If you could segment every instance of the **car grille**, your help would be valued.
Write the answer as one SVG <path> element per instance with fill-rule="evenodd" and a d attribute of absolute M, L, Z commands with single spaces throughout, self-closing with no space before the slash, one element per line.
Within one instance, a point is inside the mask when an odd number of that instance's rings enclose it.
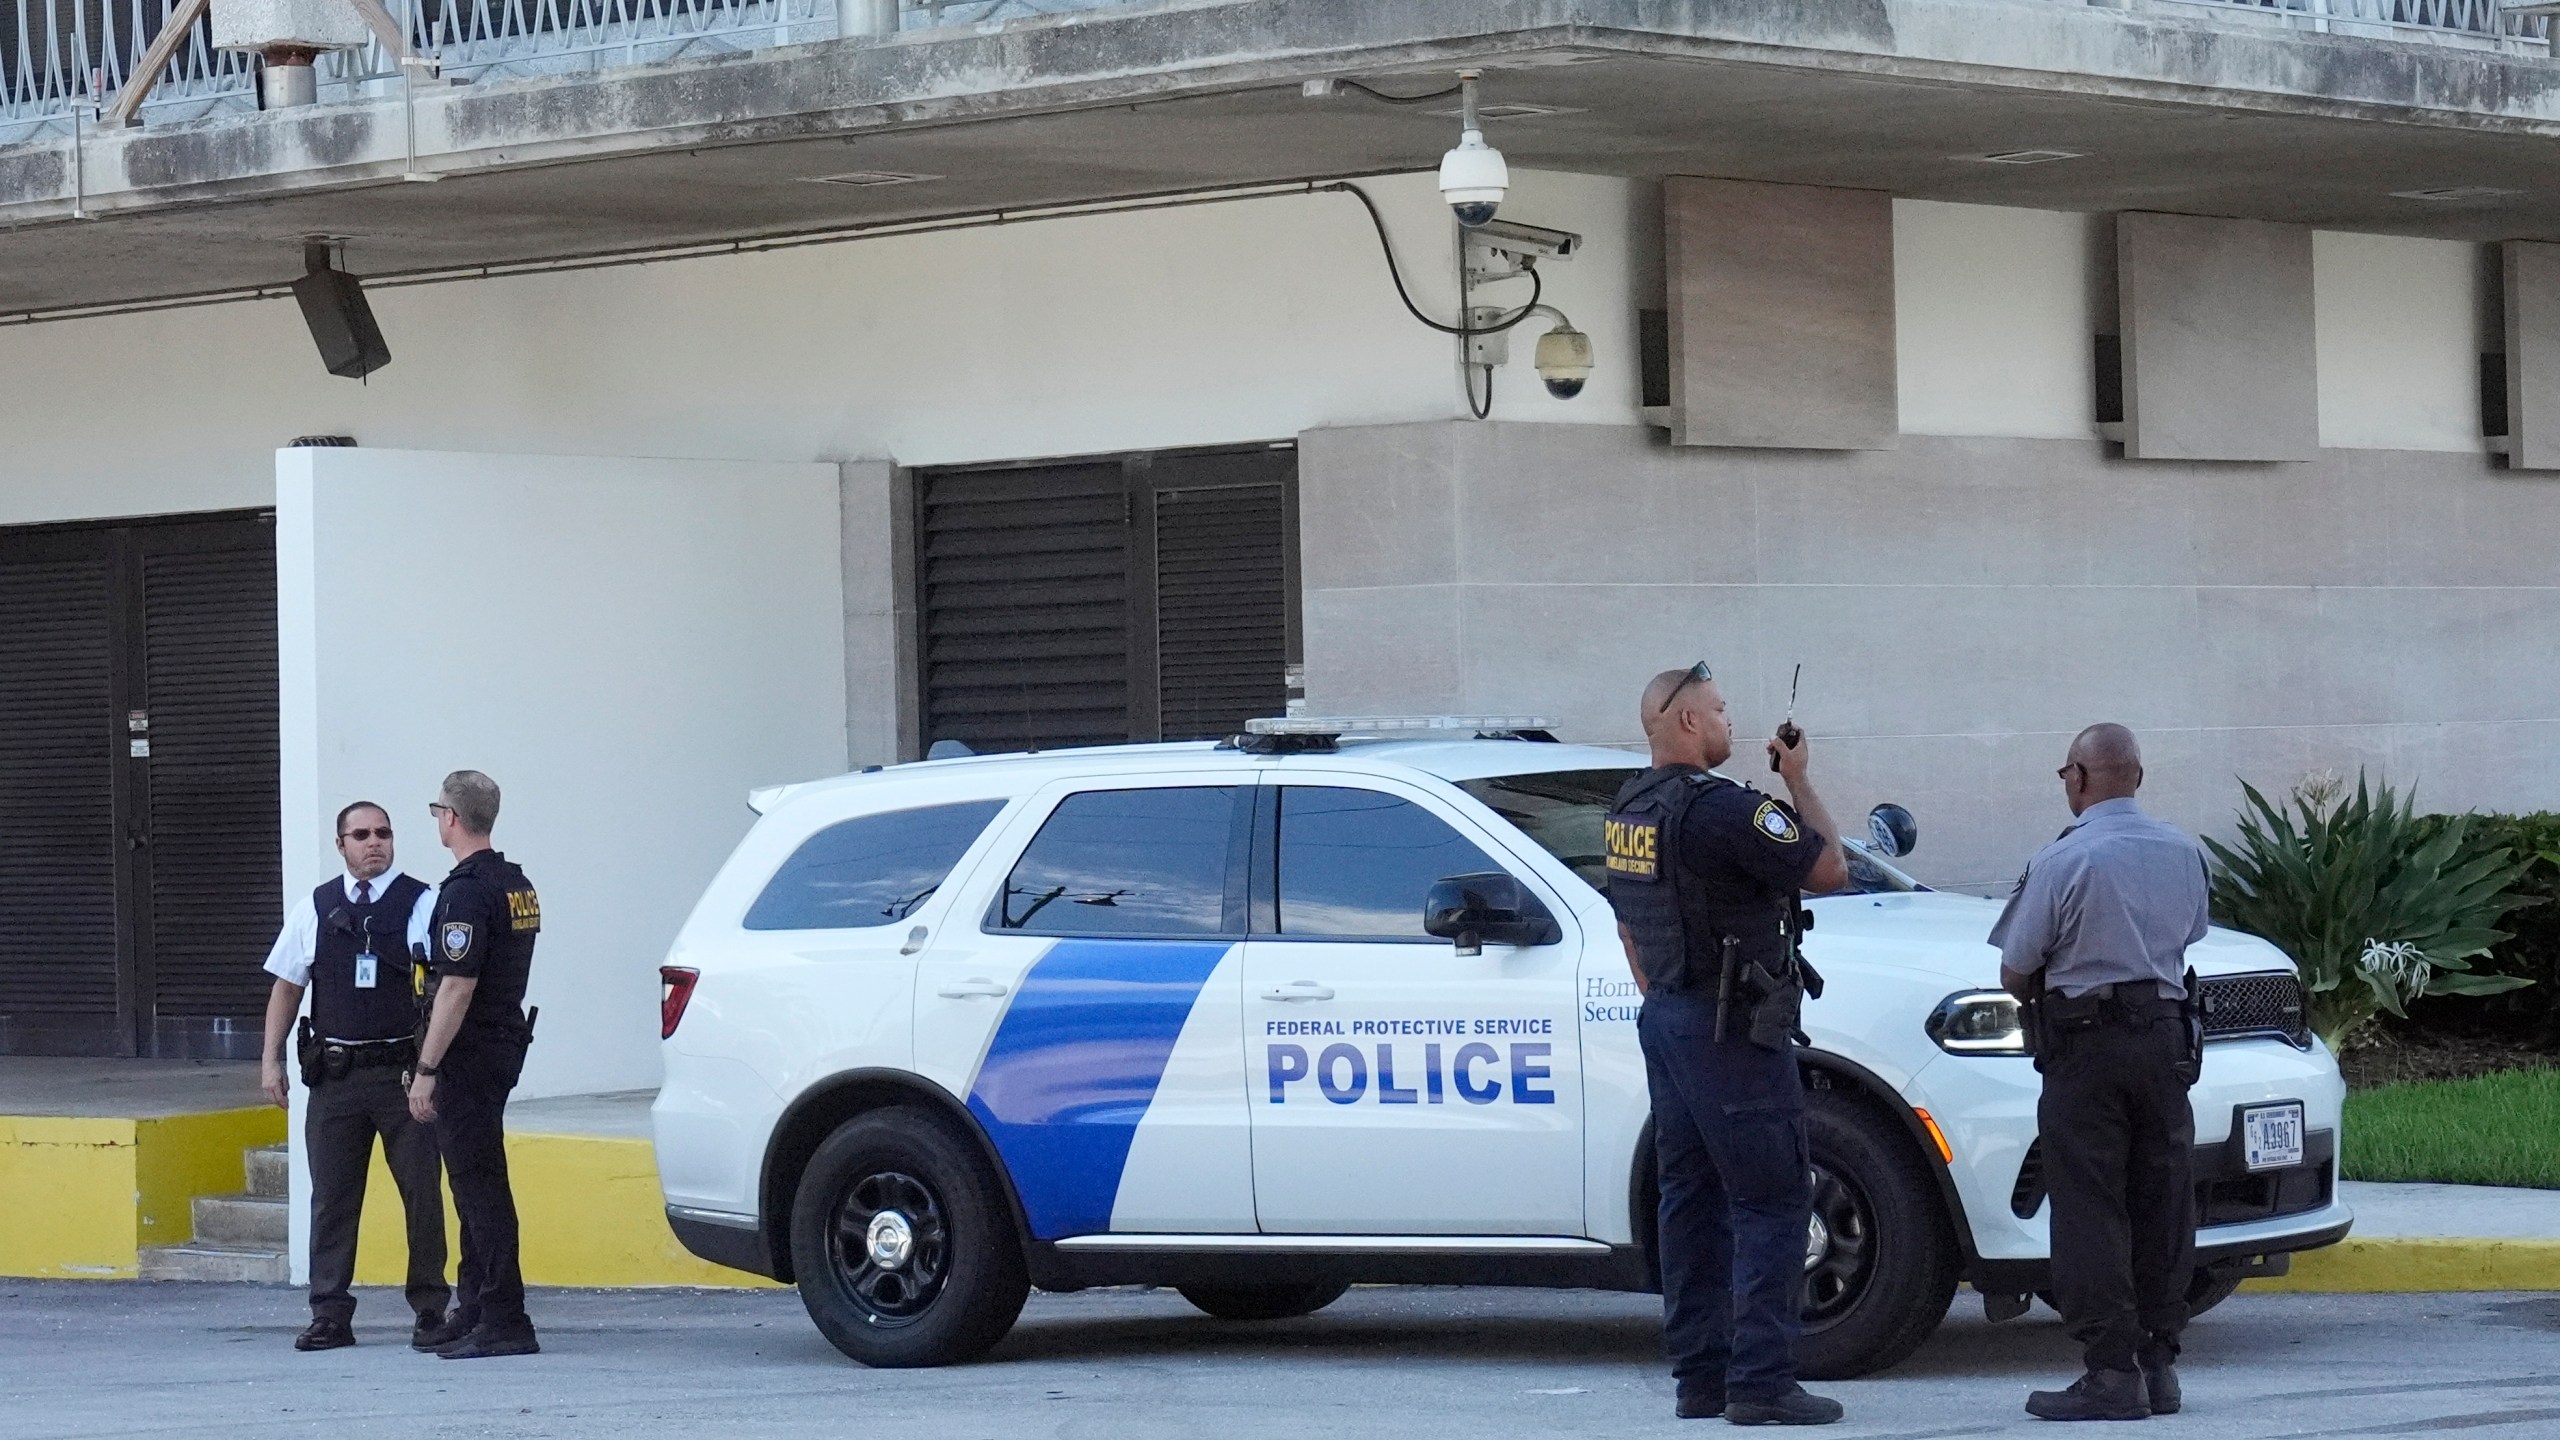
<path fill-rule="evenodd" d="M 2264 1035 L 2280 1036 L 2298 1045 L 2308 1044 L 2309 1032 L 2304 991 L 2299 979 L 2290 973 L 2274 972 L 2203 978 L 2199 983 L 2207 1039 L 2219 1039 Z"/>
<path fill-rule="evenodd" d="M 2314 1130 L 2307 1138 L 2305 1163 L 2295 1167 L 2251 1173 L 2234 1157 L 2230 1141 L 2198 1146 L 2193 1161 L 2197 1225 L 2210 1227 L 2252 1222 L 2321 1210 L 2331 1203 L 2334 1193 L 2335 1132 Z M 2031 1143 L 2013 1185 L 2009 1207 L 2019 1219 L 2031 1219 L 2048 1200 L 2039 1139 Z"/>

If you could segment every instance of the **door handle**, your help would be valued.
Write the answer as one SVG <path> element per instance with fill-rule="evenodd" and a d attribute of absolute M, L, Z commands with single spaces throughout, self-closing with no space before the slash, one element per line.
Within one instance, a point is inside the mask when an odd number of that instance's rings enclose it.
<path fill-rule="evenodd" d="M 1336 991 L 1315 981 L 1299 980 L 1284 986 L 1272 987 L 1264 992 L 1263 998 L 1270 1001 L 1291 1002 L 1329 1000 L 1335 997 Z"/>
<path fill-rule="evenodd" d="M 942 997 L 955 999 L 970 998 L 996 998 L 1009 994 L 1009 987 L 982 977 L 973 977 L 939 988 L 937 994 Z"/>

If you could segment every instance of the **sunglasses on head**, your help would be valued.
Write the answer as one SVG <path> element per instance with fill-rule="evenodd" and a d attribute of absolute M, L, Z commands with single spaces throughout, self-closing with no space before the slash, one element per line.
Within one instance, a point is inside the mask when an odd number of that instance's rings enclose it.
<path fill-rule="evenodd" d="M 388 840 L 392 839 L 393 832 L 387 824 L 379 827 L 350 829 L 341 833 L 341 839 L 362 842 L 377 838 Z"/>
<path fill-rule="evenodd" d="M 1690 667 L 1680 682 L 1674 686 L 1659 705 L 1657 713 L 1667 713 L 1673 702 L 1686 688 L 1695 683 L 1712 680 L 1712 674 L 1708 663 L 1702 660 Z"/>

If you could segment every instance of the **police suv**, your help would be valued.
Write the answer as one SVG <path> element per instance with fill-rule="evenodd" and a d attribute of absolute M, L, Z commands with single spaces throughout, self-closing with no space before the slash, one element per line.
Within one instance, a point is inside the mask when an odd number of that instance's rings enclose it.
<path fill-rule="evenodd" d="M 1224 744 L 1163 744 L 929 761 L 757 793 L 757 822 L 696 905 L 663 970 L 664 1081 L 652 1115 L 669 1222 L 700 1257 L 797 1284 L 815 1324 L 844 1354 L 873 1366 L 933 1365 L 975 1358 L 1006 1334 L 1031 1288 L 1164 1284 L 1222 1320 L 1305 1316 L 1360 1282 L 1654 1288 L 1656 1191 L 1634 985 L 1601 884 L 1604 811 L 1638 757 L 1552 741 L 1526 719 L 1281 721 Z M 1880 806 L 1868 840 L 1846 842 L 1856 890 L 1812 900 L 1807 952 L 1829 986 L 1803 1013 L 1814 1209 L 1806 1245 L 1804 1373 L 1836 1379 L 1894 1365 L 1932 1333 L 1963 1280 L 2003 1319 L 2048 1285 L 2034 1072 L 1986 937 L 1997 903 L 1925 889 L 1889 863 L 1912 838 L 1907 814 Z M 2261 940 L 2217 929 L 2189 953 L 2202 982 L 2210 1041 L 2195 1110 L 2199 1309 L 2349 1229 L 2334 1183 L 2343 1086 L 2333 1058 L 2307 1029 L 2302 988 L 2287 958 Z"/>

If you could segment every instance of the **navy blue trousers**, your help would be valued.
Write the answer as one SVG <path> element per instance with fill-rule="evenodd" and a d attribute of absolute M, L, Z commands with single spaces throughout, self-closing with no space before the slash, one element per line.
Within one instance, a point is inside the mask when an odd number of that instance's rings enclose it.
<path fill-rule="evenodd" d="M 1716 1042 L 1713 999 L 1692 994 L 1659 994 L 1646 999 L 1637 1021 L 1651 1095 L 1660 1186 L 1659 1241 L 1665 1312 L 1665 1343 L 1675 1379 L 1684 1387 L 1710 1388 L 1722 1380 L 1729 1398 L 1760 1401 L 1786 1393 L 1794 1386 L 1811 1198 L 1802 1084 L 1793 1050 L 1773 1052 L 1739 1038 Z"/>

